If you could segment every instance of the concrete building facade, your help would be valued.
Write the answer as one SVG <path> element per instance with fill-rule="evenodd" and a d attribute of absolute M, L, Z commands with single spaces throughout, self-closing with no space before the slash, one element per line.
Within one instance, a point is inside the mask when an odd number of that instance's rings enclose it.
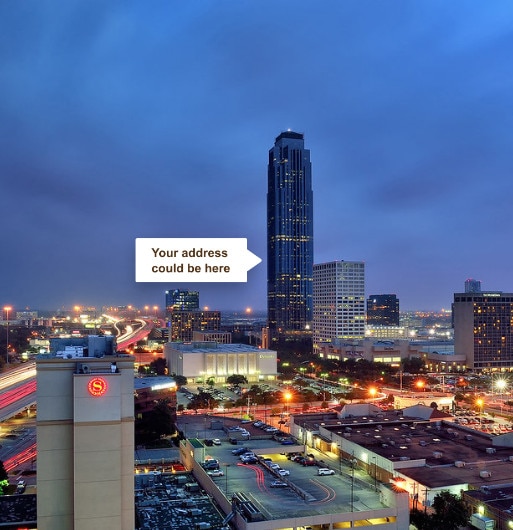
<path fill-rule="evenodd" d="M 314 309 L 313 326 L 313 334 L 314 352 L 318 353 L 322 345 L 340 339 L 363 339 L 365 334 L 365 266 L 363 262 L 341 261 L 335 261 L 314 265 L 313 282 Z"/>
<path fill-rule="evenodd" d="M 38 530 L 96 530 L 100 528 L 134 530 L 134 358 L 126 355 L 68 359 L 46 355 L 37 357 L 37 445 L 38 451 L 37 498 Z"/>
<path fill-rule="evenodd" d="M 164 345 L 164 353 L 170 373 L 186 376 L 189 382 L 203 382 L 207 379 L 214 378 L 217 384 L 226 382 L 226 378 L 233 374 L 244 375 L 251 384 L 259 381 L 274 380 L 277 375 L 277 352 L 272 350 L 264 349 L 244 344 L 220 344 L 212 342 L 174 343 L 170 342 Z"/>
<path fill-rule="evenodd" d="M 454 339 L 454 348 L 455 354 L 462 354 L 466 356 L 468 368 L 473 370 L 506 371 L 513 371 L 513 293 L 505 293 L 498 291 L 490 291 L 486 292 L 475 292 L 455 293 L 453 305 Z"/>

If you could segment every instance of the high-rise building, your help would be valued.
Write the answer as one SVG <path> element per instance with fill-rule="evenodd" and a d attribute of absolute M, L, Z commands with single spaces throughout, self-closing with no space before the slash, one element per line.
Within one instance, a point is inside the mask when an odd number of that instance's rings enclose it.
<path fill-rule="evenodd" d="M 362 339 L 365 334 L 365 267 L 364 262 L 338 261 L 313 265 L 313 294 L 314 304 L 313 333 L 314 351 L 318 352 L 320 343 L 328 343 L 342 339 Z"/>
<path fill-rule="evenodd" d="M 310 151 L 304 148 L 304 134 L 288 131 L 280 133 L 269 152 L 268 175 L 267 214 L 268 272 L 267 276 L 268 294 L 268 325 L 272 340 L 283 338 L 293 339 L 311 335 L 310 326 L 313 313 L 313 199 Z"/>
<path fill-rule="evenodd" d="M 379 295 L 370 295 L 367 301 L 367 324 L 371 326 L 399 326 L 399 300 L 395 294 L 383 294 Z"/>
<path fill-rule="evenodd" d="M 477 293 L 481 292 L 481 282 L 478 280 L 472 279 L 470 278 L 465 281 L 465 292 L 468 293 Z"/>
<path fill-rule="evenodd" d="M 100 528 L 119 529 L 135 528 L 134 495 L 134 358 L 127 355 L 84 356 L 82 352 L 76 352 L 76 356 L 62 357 L 43 355 L 36 360 L 37 376 L 37 527 L 41 530 L 91 530 Z"/>
<path fill-rule="evenodd" d="M 165 291 L 165 299 L 166 311 L 168 314 L 172 311 L 176 310 L 185 311 L 199 310 L 199 291 L 182 290 L 176 289 Z"/>
<path fill-rule="evenodd" d="M 178 310 L 170 312 L 170 328 L 169 341 L 174 342 L 178 341 L 183 342 L 191 342 L 193 339 L 193 331 L 219 331 L 221 328 L 221 315 L 220 311 L 205 311 L 201 310 L 189 311 L 183 311 Z"/>
<path fill-rule="evenodd" d="M 454 352 L 457 355 L 465 353 L 467 368 L 474 370 L 500 370 L 511 371 L 513 367 L 513 293 L 493 292 L 475 292 L 455 293 L 452 309 L 453 313 L 454 335 Z"/>

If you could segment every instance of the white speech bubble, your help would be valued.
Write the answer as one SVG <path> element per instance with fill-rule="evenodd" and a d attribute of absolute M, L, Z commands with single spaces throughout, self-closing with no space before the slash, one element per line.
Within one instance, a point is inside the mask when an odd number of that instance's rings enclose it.
<path fill-rule="evenodd" d="M 136 282 L 247 282 L 247 271 L 259 264 L 262 260 L 247 249 L 247 238 L 136 238 L 135 243 L 135 262 Z"/>

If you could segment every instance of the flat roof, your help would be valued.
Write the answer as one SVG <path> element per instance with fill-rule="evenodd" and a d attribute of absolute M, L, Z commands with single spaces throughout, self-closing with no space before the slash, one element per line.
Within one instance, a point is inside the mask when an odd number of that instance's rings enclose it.
<path fill-rule="evenodd" d="M 175 386 L 177 385 L 173 377 L 159 376 L 148 376 L 144 377 L 134 377 L 134 386 L 135 390 L 139 390 L 145 388 L 163 389 L 167 387 Z"/>
<path fill-rule="evenodd" d="M 403 416 L 401 411 L 391 411 L 378 415 L 337 419 L 336 414 L 310 414 L 294 416 L 294 422 L 309 429 L 318 431 L 320 436 L 330 441 L 332 433 L 345 438 L 358 445 L 393 462 L 402 462 L 395 471 L 430 488 L 440 488 L 463 484 L 468 484 L 478 488 L 483 485 L 497 484 L 510 482 L 513 475 L 513 447 L 500 446 L 500 439 L 511 440 L 513 433 L 492 437 L 492 435 L 461 426 L 446 420 L 434 422 L 419 418 Z M 407 461 L 412 461 L 412 466 L 408 468 Z M 419 465 L 419 461 L 424 461 L 425 465 Z"/>
<path fill-rule="evenodd" d="M 243 344 L 228 344 L 194 342 L 190 343 L 167 343 L 174 349 L 184 353 L 269 353 L 276 354 L 276 351 L 272 350 L 259 348 L 251 345 Z"/>

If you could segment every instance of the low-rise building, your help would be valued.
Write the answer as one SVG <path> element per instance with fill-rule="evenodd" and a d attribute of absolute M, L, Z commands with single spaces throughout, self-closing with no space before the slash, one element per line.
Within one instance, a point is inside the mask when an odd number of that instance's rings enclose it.
<path fill-rule="evenodd" d="M 277 373 L 277 351 L 264 349 L 244 344 L 221 344 L 214 342 L 196 342 L 188 343 L 170 342 L 164 345 L 164 354 L 170 373 L 185 376 L 190 383 L 202 382 L 213 377 L 216 383 L 224 383 L 229 376 L 234 374 L 246 376 L 249 383 L 276 379 Z"/>

